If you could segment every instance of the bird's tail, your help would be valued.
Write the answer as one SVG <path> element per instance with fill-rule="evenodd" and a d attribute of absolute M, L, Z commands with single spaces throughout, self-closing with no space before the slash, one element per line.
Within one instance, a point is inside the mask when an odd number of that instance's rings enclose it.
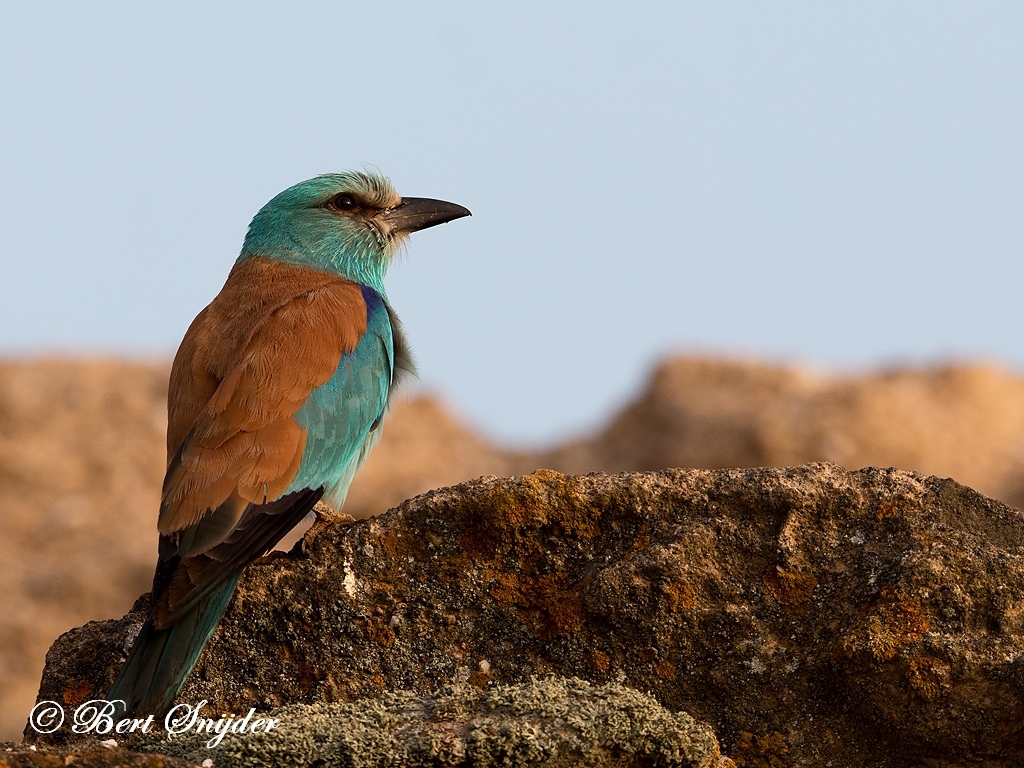
<path fill-rule="evenodd" d="M 239 574 L 228 579 L 199 601 L 168 630 L 157 629 L 151 619 L 146 621 L 133 645 L 126 661 L 106 697 L 108 701 L 123 700 L 126 706 L 126 714 L 143 715 L 162 715 L 170 709 L 175 698 L 191 672 L 218 623 L 238 583 Z"/>

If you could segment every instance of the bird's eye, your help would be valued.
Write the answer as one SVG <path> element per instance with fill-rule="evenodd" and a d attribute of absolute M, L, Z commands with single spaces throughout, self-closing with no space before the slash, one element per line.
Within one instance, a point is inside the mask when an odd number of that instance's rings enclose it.
<path fill-rule="evenodd" d="M 351 194 L 347 193 L 341 193 L 332 198 L 329 202 L 331 207 L 341 211 L 352 210 L 357 207 L 357 202 Z"/>

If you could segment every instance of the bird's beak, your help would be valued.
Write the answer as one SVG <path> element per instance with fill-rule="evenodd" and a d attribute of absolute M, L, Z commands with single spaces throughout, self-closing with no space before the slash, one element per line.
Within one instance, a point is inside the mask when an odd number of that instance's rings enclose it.
<path fill-rule="evenodd" d="M 456 204 L 436 199 L 405 197 L 397 206 L 385 212 L 382 217 L 389 225 L 393 233 L 410 233 L 471 215 L 469 209 Z"/>

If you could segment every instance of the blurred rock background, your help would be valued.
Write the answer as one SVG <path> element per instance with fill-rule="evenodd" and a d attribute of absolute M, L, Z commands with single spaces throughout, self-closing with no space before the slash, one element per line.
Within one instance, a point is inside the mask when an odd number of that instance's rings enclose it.
<path fill-rule="evenodd" d="M 1024 376 L 987 365 L 953 365 L 834 377 L 794 367 L 735 360 L 677 357 L 660 364 L 640 394 L 595 432 L 542 451 L 511 450 L 495 445 L 463 424 L 441 400 L 426 393 L 396 406 L 382 441 L 354 485 L 345 511 L 358 517 L 373 515 L 421 492 L 477 476 L 521 474 L 541 466 L 569 473 L 658 469 L 671 466 L 716 468 L 788 465 L 826 459 L 850 468 L 880 464 L 950 477 L 1015 506 L 1024 505 Z M 36 692 L 46 650 L 59 633 L 90 620 L 119 616 L 149 587 L 156 550 L 155 516 L 163 470 L 167 364 L 110 360 L 41 359 L 0 361 L 0 613 L 0 739 L 18 739 Z"/>

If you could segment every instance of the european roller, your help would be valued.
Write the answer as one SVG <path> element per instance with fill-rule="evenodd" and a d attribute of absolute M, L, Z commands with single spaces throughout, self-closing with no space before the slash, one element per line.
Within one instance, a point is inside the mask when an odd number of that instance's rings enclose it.
<path fill-rule="evenodd" d="M 382 422 L 394 385 L 414 369 L 400 323 L 388 301 L 383 282 L 388 265 L 410 233 L 470 215 L 465 207 L 435 199 L 399 197 L 387 179 L 371 173 L 328 174 L 297 184 L 271 199 L 252 220 L 240 254 L 219 294 L 192 322 L 175 356 L 169 381 L 167 459 L 158 523 L 159 547 L 149 614 L 107 699 L 125 701 L 128 714 L 161 714 L 169 709 L 216 627 L 246 565 L 270 551 L 321 499 L 339 511 L 354 475 L 380 437 Z"/>

